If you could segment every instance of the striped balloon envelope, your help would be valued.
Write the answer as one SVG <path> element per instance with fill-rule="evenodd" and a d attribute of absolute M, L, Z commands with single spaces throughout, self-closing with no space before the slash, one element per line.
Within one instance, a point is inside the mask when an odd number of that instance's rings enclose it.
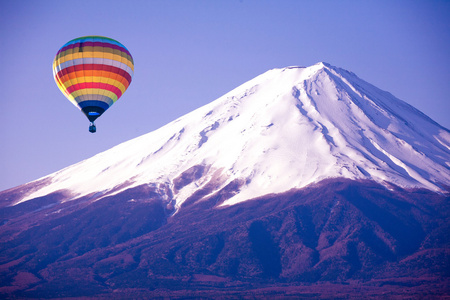
<path fill-rule="evenodd" d="M 113 104 L 121 97 L 130 84 L 134 73 L 134 64 L 132 56 L 126 47 L 117 41 L 110 38 L 99 36 L 86 36 L 74 39 L 63 45 L 56 55 L 53 62 L 53 72 L 55 81 L 59 88 L 66 97 L 85 114 L 91 123 L 90 131 L 95 133 L 95 125 L 92 123 L 99 117 Z"/>

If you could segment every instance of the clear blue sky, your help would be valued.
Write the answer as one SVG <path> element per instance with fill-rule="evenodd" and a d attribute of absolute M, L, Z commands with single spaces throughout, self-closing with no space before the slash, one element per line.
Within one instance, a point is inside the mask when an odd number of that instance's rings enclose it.
<path fill-rule="evenodd" d="M 0 33 L 2 44 L 0 52 L 0 190 L 26 183 L 80 161 L 128 140 L 154 130 L 184 114 L 212 101 L 246 81 L 270 69 L 294 65 L 309 66 L 321 61 L 352 71 L 365 80 L 411 104 L 445 127 L 450 128 L 450 1 L 341 1 L 264 0 L 154 1 L 84 1 L 25 1 L 3 0 L 0 4 Z M 51 64 L 55 54 L 62 45 L 71 39 L 87 35 L 102 35 L 118 40 L 128 48 L 134 57 L 135 71 L 133 80 L 125 95 L 96 122 L 98 131 L 95 135 L 88 132 L 88 120 L 61 93 L 53 80 Z"/>

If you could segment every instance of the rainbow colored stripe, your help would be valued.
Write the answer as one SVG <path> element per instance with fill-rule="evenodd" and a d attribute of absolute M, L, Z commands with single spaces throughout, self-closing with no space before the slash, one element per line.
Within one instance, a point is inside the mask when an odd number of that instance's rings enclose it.
<path fill-rule="evenodd" d="M 92 121 L 98 117 L 120 98 L 130 84 L 134 73 L 134 63 L 131 55 L 127 48 L 117 41 L 106 37 L 98 36 L 85 36 L 70 41 L 63 46 L 57 53 L 53 62 L 53 72 L 55 80 L 59 88 L 68 99 L 76 106 L 85 113 L 88 118 Z M 90 112 L 95 117 L 89 117 Z"/>

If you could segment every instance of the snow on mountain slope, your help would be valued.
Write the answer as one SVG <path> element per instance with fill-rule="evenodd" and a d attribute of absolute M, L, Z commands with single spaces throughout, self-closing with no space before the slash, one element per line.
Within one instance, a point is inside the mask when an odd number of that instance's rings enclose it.
<path fill-rule="evenodd" d="M 439 192 L 443 185 L 450 185 L 450 132 L 408 104 L 362 80 L 352 73 L 325 63 L 319 63 L 308 68 L 292 67 L 271 70 L 251 80 L 216 100 L 152 132 L 124 143 L 84 161 L 47 176 L 51 180 L 50 184 L 24 197 L 21 202 L 59 190 L 69 190 L 74 198 L 96 192 L 104 194 L 142 184 L 161 186 L 161 195 L 166 195 L 166 187 L 170 187 L 178 207 L 198 189 L 207 185 L 212 186 L 211 193 L 218 191 L 232 181 L 237 179 L 242 185 L 239 192 L 224 203 L 233 204 L 270 193 L 278 193 L 297 188 L 331 177 L 343 177 L 353 179 L 368 179 L 383 183 L 387 182 L 404 187 L 422 187 Z M 176 186 L 173 181 L 188 170 L 199 173 L 186 185 Z"/>

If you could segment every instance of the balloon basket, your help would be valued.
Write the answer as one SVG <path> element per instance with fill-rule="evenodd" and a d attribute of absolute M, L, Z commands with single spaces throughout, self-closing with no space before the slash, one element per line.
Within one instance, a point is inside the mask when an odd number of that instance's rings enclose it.
<path fill-rule="evenodd" d="M 91 121 L 89 128 L 89 132 L 94 133 L 96 132 L 96 127 L 94 123 L 92 122 Z"/>

